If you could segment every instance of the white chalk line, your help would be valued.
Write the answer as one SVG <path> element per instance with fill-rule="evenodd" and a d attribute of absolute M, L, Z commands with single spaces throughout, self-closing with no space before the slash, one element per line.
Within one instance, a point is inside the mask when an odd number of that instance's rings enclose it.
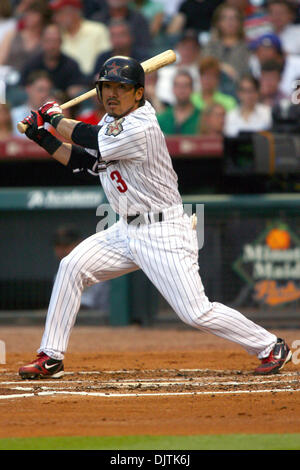
<path fill-rule="evenodd" d="M 142 375 L 146 373 L 156 373 L 163 372 L 170 373 L 187 372 L 194 373 L 199 372 L 197 373 L 209 372 L 213 374 L 223 373 L 225 378 L 236 377 L 237 375 L 242 376 L 251 377 L 253 376 L 251 372 L 243 374 L 239 374 L 232 372 L 232 374 L 228 374 L 229 371 L 222 370 L 200 369 L 163 369 L 143 370 L 139 370 L 135 370 L 125 371 L 119 370 L 111 371 L 113 370 L 101 371 L 74 371 L 76 372 L 65 371 L 64 374 L 65 376 L 88 375 L 93 375 L 118 374 L 124 373 L 129 374 L 136 374 L 138 373 Z M 294 376 L 298 376 L 300 379 L 300 371 L 298 372 L 280 372 L 280 374 L 273 374 L 277 377 Z M 20 377 L 16 372 L 8 372 L 1 375 L 3 376 L 10 377 Z M 215 374 L 210 376 L 202 376 L 198 378 L 202 380 L 205 379 L 216 378 Z M 177 379 L 174 376 L 173 380 L 182 380 L 182 377 Z M 133 379 L 117 379 L 124 381 Z M 46 378 L 47 382 L 49 383 L 51 379 Z M 156 379 L 161 381 L 161 378 Z M 57 382 L 57 379 L 52 382 Z M 141 380 L 148 380 L 146 379 L 138 379 Z M 36 380 L 31 381 L 36 383 Z M 0 386 L 2 382 L 0 379 Z M 61 379 L 58 380 L 62 383 Z"/>
<path fill-rule="evenodd" d="M 47 391 L 35 393 L 19 394 L 8 395 L 0 396 L 0 400 L 21 398 L 27 398 L 40 396 L 41 397 L 46 397 L 58 395 L 67 395 L 91 397 L 108 398 L 133 398 L 146 397 L 150 398 L 155 397 L 170 397 L 193 396 L 210 395 L 213 397 L 216 395 L 226 395 L 255 394 L 259 393 L 263 394 L 268 393 L 280 393 L 285 392 L 291 393 L 296 392 L 300 392 L 300 389 L 294 390 L 290 388 L 285 389 L 261 390 L 224 391 L 216 391 L 190 392 L 184 392 L 146 393 L 118 394 L 114 394 L 95 392 L 82 392 L 74 391 L 70 392 L 64 391 L 55 391 L 47 392 Z"/>
<path fill-rule="evenodd" d="M 100 382 L 96 385 L 88 385 L 89 389 L 114 388 L 119 388 L 140 387 L 145 388 L 154 387 L 159 388 L 177 386 L 204 387 L 215 386 L 245 386 L 272 384 L 277 384 L 281 382 L 278 380 L 259 380 L 243 382 L 230 381 L 218 382 L 211 382 L 205 383 L 187 380 L 178 382 L 171 380 L 166 382 L 149 381 L 141 383 L 141 381 L 127 381 L 126 383 L 106 382 Z M 3 382 L 2 385 L 10 385 L 9 390 L 34 391 L 36 386 L 42 390 L 52 390 L 52 388 L 47 386 L 39 385 L 39 382 L 35 381 L 35 386 L 18 386 L 17 383 L 21 384 L 25 382 Z M 67 384 L 70 386 L 63 386 L 64 390 L 72 389 L 74 384 L 86 384 L 86 381 L 76 381 L 72 382 L 68 381 L 58 382 L 56 380 L 55 385 Z M 294 384 L 296 383 L 300 385 L 299 380 L 284 380 L 284 385 Z"/>
<path fill-rule="evenodd" d="M 15 382 L 17 381 L 1 382 L 4 385 L 10 385 L 10 390 L 25 391 L 33 393 L 0 395 L 0 399 L 16 398 L 24 398 L 28 397 L 60 394 L 71 395 L 78 394 L 84 396 L 103 397 L 154 396 L 172 396 L 220 394 L 263 393 L 286 391 L 292 392 L 300 390 L 293 388 L 290 384 L 294 385 L 295 383 L 300 384 L 298 380 L 289 380 L 288 377 L 298 375 L 293 373 L 286 373 L 269 379 L 263 380 L 255 379 L 248 382 L 227 380 L 202 383 L 202 377 L 183 380 L 174 378 L 163 382 L 162 379 L 143 379 L 136 381 L 126 379 L 126 383 L 113 381 L 107 382 L 100 382 L 96 385 L 89 385 L 89 389 L 96 389 L 108 387 L 119 388 L 140 387 L 144 388 L 153 387 L 160 388 L 174 386 L 206 387 L 217 386 L 242 386 L 282 384 L 283 381 L 285 388 L 280 388 L 265 390 L 255 390 L 245 389 L 247 390 L 216 391 L 212 390 L 200 392 L 152 392 L 148 393 L 138 392 L 126 393 L 90 392 L 69 390 L 76 384 L 86 384 L 86 381 L 79 380 L 71 381 L 64 381 L 50 380 L 39 381 L 35 380 L 27 381 L 25 386 L 23 381 Z M 49 386 L 42 385 L 46 383 L 49 385 L 55 384 L 57 386 L 65 384 L 62 390 L 54 390 Z"/>
<path fill-rule="evenodd" d="M 220 380 L 216 380 L 216 376 L 192 377 L 182 378 L 171 377 L 150 378 L 126 379 L 113 379 L 110 381 L 103 381 L 97 382 L 98 386 L 104 386 L 124 387 L 132 385 L 156 386 L 183 385 L 188 384 L 197 386 L 218 385 L 247 385 L 269 383 L 279 383 L 283 381 L 286 382 L 286 378 L 293 377 L 297 377 L 297 380 L 289 380 L 288 383 L 296 382 L 300 382 L 300 378 L 298 373 L 289 372 L 287 373 L 281 373 L 278 375 L 274 375 L 264 380 L 258 379 L 257 376 L 249 377 L 248 382 L 228 380 L 236 377 L 235 375 L 227 376 L 224 382 L 224 377 L 220 377 Z M 32 384 L 33 385 L 38 386 L 43 383 L 59 385 L 64 384 L 70 385 L 79 384 L 87 384 L 86 380 L 70 380 L 56 379 L 44 378 L 46 379 L 30 380 L 8 381 L 0 381 L 0 385 L 23 385 L 23 386 Z"/>
<path fill-rule="evenodd" d="M 159 373 L 163 372 L 170 373 L 203 373 L 222 374 L 226 375 L 230 372 L 236 375 L 235 371 L 224 370 L 206 369 L 161 369 L 132 369 L 110 370 L 104 370 L 98 371 L 100 370 L 88 371 L 65 371 L 65 375 L 94 375 L 117 374 L 134 374 L 138 373 L 142 374 L 149 373 Z M 14 376 L 19 374 L 12 372 L 5 372 L 1 375 L 10 376 Z M 298 373 L 289 372 L 288 374 L 296 374 Z M 239 375 L 248 375 L 246 372 Z M 252 372 L 249 371 L 250 376 Z"/>
<path fill-rule="evenodd" d="M 181 372 L 197 372 L 204 373 L 202 372 L 220 373 L 224 373 L 224 370 L 200 369 L 142 369 L 144 370 L 136 369 L 123 369 L 119 370 L 104 370 L 100 371 L 96 370 L 92 371 L 77 371 L 73 372 L 69 371 L 65 372 L 65 375 L 73 375 L 77 374 L 82 375 L 92 375 L 113 374 L 133 374 L 137 373 L 172 372 L 176 373 Z M 16 375 L 16 373 L 6 372 L 2 374 L 8 376 Z"/>
<path fill-rule="evenodd" d="M 209 382 L 216 379 L 215 375 L 208 377 L 201 377 L 179 378 L 173 378 L 167 377 L 157 378 L 137 379 L 133 380 L 133 379 L 116 380 L 116 379 L 109 381 L 100 381 L 96 383 L 103 384 L 119 385 L 140 384 L 155 384 L 172 383 L 176 384 L 187 383 L 191 382 L 192 383 L 198 382 L 202 384 L 205 382 Z M 85 380 L 67 380 L 57 379 L 51 380 L 47 378 L 42 379 L 38 379 L 13 381 L 0 381 L 0 385 L 15 385 L 34 384 L 36 385 L 40 383 L 55 384 L 83 384 L 90 383 Z M 273 383 L 282 381 L 282 379 L 285 380 L 285 377 L 292 377 L 289 375 L 280 374 L 276 376 L 272 376 Z M 253 380 L 249 380 L 244 384 L 255 383 L 261 383 L 261 380 L 254 376 Z M 231 381 L 225 380 L 225 383 L 239 384 L 244 382 L 238 381 Z M 215 383 L 221 384 L 221 381 L 215 381 Z M 235 376 L 228 376 L 228 379 L 230 379 Z M 269 382 L 272 378 L 267 379 Z M 300 384 L 300 378 L 296 380 L 298 380 Z M 292 376 L 297 377 L 297 375 L 292 375 Z"/>
<path fill-rule="evenodd" d="M 84 380 L 66 380 L 56 379 L 52 380 L 46 379 L 40 379 L 36 380 L 30 380 L 10 381 L 0 381 L 0 386 L 5 385 L 17 385 L 26 383 L 27 384 L 35 384 L 37 387 L 40 383 L 55 384 L 71 384 L 82 383 L 84 384 L 88 383 Z"/>
<path fill-rule="evenodd" d="M 284 378 L 293 377 L 299 377 L 299 372 L 286 372 L 266 380 L 258 380 L 249 374 L 249 380 L 245 382 L 229 380 L 235 378 L 237 374 L 226 375 L 226 371 L 206 369 L 167 369 L 139 370 L 100 371 L 88 371 L 68 372 L 64 373 L 69 376 L 80 375 L 97 376 L 107 374 L 127 373 L 128 374 L 137 373 L 164 372 L 201 373 L 205 372 L 214 373 L 224 373 L 225 377 L 220 377 L 223 381 L 216 381 L 216 376 L 210 376 L 182 378 L 169 378 L 162 377 L 158 378 L 132 379 L 123 379 L 101 382 L 95 386 L 89 385 L 89 388 L 99 389 L 104 386 L 118 388 L 124 388 L 142 386 L 142 388 L 153 386 L 159 388 L 171 386 L 187 385 L 192 387 L 217 386 L 246 386 L 284 383 L 286 388 L 259 390 L 246 390 L 216 391 L 212 390 L 208 391 L 172 392 L 152 392 L 148 393 L 142 392 L 122 393 L 94 392 L 59 390 L 52 390 L 51 387 L 43 386 L 40 384 L 57 385 L 67 384 L 71 386 L 75 384 L 86 384 L 86 380 L 51 380 L 47 379 L 33 380 L 26 380 L 26 385 L 24 385 L 24 380 L 0 382 L 0 387 L 4 385 L 13 385 L 10 390 L 26 391 L 31 393 L 0 395 L 0 400 L 12 398 L 23 398 L 39 396 L 73 395 L 109 398 L 144 397 L 182 396 L 201 395 L 244 394 L 259 393 L 292 392 L 296 392 L 300 391 L 299 389 L 294 389 L 287 384 L 294 384 L 299 380 L 287 380 Z M 17 373 L 7 373 L 2 375 L 18 377 Z M 36 386 L 40 391 L 34 391 Z M 29 387 L 34 384 L 35 387 Z"/>
<path fill-rule="evenodd" d="M 149 373 L 158 373 L 162 372 L 171 373 L 202 373 L 223 374 L 226 376 L 230 376 L 229 372 L 231 372 L 233 376 L 240 375 L 251 376 L 252 372 L 251 371 L 243 373 L 238 373 L 233 371 L 225 370 L 201 369 L 142 369 L 144 370 L 136 369 L 131 370 L 114 370 L 92 371 L 65 372 L 65 375 L 72 375 L 76 374 L 83 375 L 94 375 L 117 374 L 134 374 L 138 373 L 142 374 Z M 300 375 L 300 371 L 298 372 L 290 372 L 280 373 L 280 376 L 289 375 Z"/>

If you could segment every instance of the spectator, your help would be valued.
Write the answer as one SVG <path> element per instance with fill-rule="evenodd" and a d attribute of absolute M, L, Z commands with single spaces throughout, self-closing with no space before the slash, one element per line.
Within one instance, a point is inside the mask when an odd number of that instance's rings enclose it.
<path fill-rule="evenodd" d="M 140 13 L 129 6 L 130 0 L 107 0 L 102 10 L 93 15 L 94 20 L 103 22 L 104 24 L 109 25 L 112 19 L 122 19 L 128 22 L 134 37 L 133 47 L 136 48 L 143 49 L 145 56 L 149 55 L 151 52 L 152 40 L 148 23 L 145 17 Z"/>
<path fill-rule="evenodd" d="M 0 104 L 0 141 L 2 142 L 7 140 L 12 137 L 12 132 L 13 128 L 12 123 L 12 118 L 10 109 L 8 105 L 6 104 Z"/>
<path fill-rule="evenodd" d="M 49 11 L 39 2 L 33 3 L 27 8 L 18 24 L 14 30 L 8 32 L 3 39 L 0 51 L 0 65 L 8 65 L 18 71 L 21 71 L 27 61 L 36 53 L 40 51 L 41 47 L 41 38 L 45 25 L 49 19 Z"/>
<path fill-rule="evenodd" d="M 270 0 L 268 3 L 268 10 L 270 21 L 273 27 L 273 31 L 280 39 L 282 43 L 282 47 L 285 53 L 290 54 L 300 54 L 300 25 L 294 24 L 296 17 L 296 11 L 295 4 L 288 0 Z"/>
<path fill-rule="evenodd" d="M 238 0 L 226 0 L 225 4 L 236 8 L 240 11 L 244 18 L 244 28 L 245 38 L 248 43 L 256 39 L 260 36 L 264 34 L 272 32 L 272 26 L 269 19 L 266 9 L 264 6 L 264 1 L 260 1 Z"/>
<path fill-rule="evenodd" d="M 169 24 L 173 17 L 177 14 L 180 7 L 183 2 L 183 0 L 153 0 L 163 5 L 164 11 L 164 23 L 165 25 Z"/>
<path fill-rule="evenodd" d="M 157 113 L 161 113 L 165 110 L 165 106 L 159 98 L 156 91 L 158 78 L 158 73 L 156 70 L 155 72 L 149 73 L 145 75 L 145 99 L 149 101 L 152 105 Z"/>
<path fill-rule="evenodd" d="M 248 65 L 250 54 L 245 39 L 243 25 L 243 16 L 239 10 L 226 4 L 218 7 L 214 13 L 212 23 L 212 33 L 211 38 L 203 49 L 203 56 L 212 56 L 219 60 L 221 68 L 224 72 L 234 80 L 238 81 L 241 76 L 249 72 L 249 65 Z"/>
<path fill-rule="evenodd" d="M 261 72 L 261 68 L 264 63 L 270 61 L 275 61 L 280 64 L 283 54 L 281 42 L 277 36 L 272 33 L 267 34 L 263 35 L 258 38 L 249 45 L 252 51 L 251 56 L 249 60 L 249 64 L 250 70 L 252 75 L 259 79 Z"/>
<path fill-rule="evenodd" d="M 279 103 L 280 100 L 287 98 L 285 94 L 280 91 L 280 84 L 281 80 L 282 66 L 276 61 L 272 60 L 263 63 L 261 71 L 260 80 L 260 102 L 267 105 L 272 107 Z"/>
<path fill-rule="evenodd" d="M 173 49 L 179 37 L 182 33 L 182 31 L 177 35 L 168 34 L 168 28 L 174 17 L 178 12 L 179 7 L 183 2 L 183 0 L 152 0 L 153 3 L 157 3 L 163 8 L 162 15 L 162 22 L 160 30 L 158 34 L 152 36 L 152 47 L 151 49 L 153 54 L 157 54 L 169 48 Z"/>
<path fill-rule="evenodd" d="M 164 103 L 171 105 L 175 103 L 175 98 L 173 92 L 173 84 L 174 78 L 177 72 L 182 69 L 187 70 L 192 75 L 194 83 L 193 85 L 194 91 L 200 91 L 200 79 L 199 68 L 198 66 L 201 53 L 201 50 L 197 35 L 194 30 L 186 30 L 178 41 L 175 47 L 175 51 L 177 55 L 177 61 L 173 64 L 158 70 L 158 77 L 156 91 L 159 100 Z"/>
<path fill-rule="evenodd" d="M 280 90 L 285 96 L 290 96 L 294 89 L 295 80 L 300 76 L 300 57 L 288 54 L 289 55 L 284 54 L 280 39 L 272 33 L 273 34 L 267 34 L 262 36 L 252 43 L 253 54 L 250 59 L 249 64 L 251 72 L 256 78 L 260 79 L 262 64 L 270 60 L 275 60 L 281 65 L 282 69 L 280 88 Z"/>
<path fill-rule="evenodd" d="M 109 27 L 110 39 L 112 48 L 98 56 L 94 67 L 93 76 L 97 75 L 103 63 L 112 56 L 119 55 L 132 57 L 141 62 L 149 57 L 145 56 L 145 51 L 139 48 L 134 46 L 134 36 L 130 28 L 130 26 L 125 20 L 121 19 L 115 19 L 110 22 Z"/>
<path fill-rule="evenodd" d="M 106 2 L 106 0 L 84 0 L 83 3 L 83 16 L 88 19 L 92 19 L 93 15 L 95 14 L 95 12 L 101 11 Z"/>
<path fill-rule="evenodd" d="M 78 64 L 81 70 L 86 76 L 90 76 L 93 72 L 95 61 L 98 55 L 111 47 L 110 42 L 108 28 L 103 24 L 85 19 L 82 15 L 82 0 L 55 0 L 50 5 L 54 13 L 54 21 L 59 25 L 62 30 L 62 52 L 75 60 Z"/>
<path fill-rule="evenodd" d="M 14 10 L 14 16 L 20 19 L 25 12 L 32 4 L 36 3 L 36 0 L 10 0 L 12 6 Z M 46 6 L 48 2 L 48 0 L 39 0 L 39 3 L 44 6 Z"/>
<path fill-rule="evenodd" d="M 184 0 L 180 7 L 177 14 L 173 18 L 168 27 L 167 31 L 169 35 L 179 35 L 186 29 L 192 29 L 200 33 L 205 32 L 209 33 L 211 26 L 211 22 L 213 14 L 216 8 L 221 4 L 223 0 Z"/>
<path fill-rule="evenodd" d="M 149 25 L 150 33 L 153 37 L 159 34 L 162 28 L 164 17 L 164 9 L 163 4 L 156 1 L 150 0 L 134 0 L 130 2 L 130 6 L 140 12 L 147 20 Z"/>
<path fill-rule="evenodd" d="M 201 116 L 200 125 L 200 130 L 199 132 L 201 136 L 210 137 L 223 137 L 224 131 L 226 111 L 224 107 L 217 103 L 215 103 L 207 107 L 206 107 Z"/>
<path fill-rule="evenodd" d="M 167 110 L 157 116 L 158 121 L 162 130 L 165 135 L 179 134 L 184 135 L 196 135 L 199 125 L 200 113 L 191 102 L 190 98 L 193 91 L 193 80 L 191 76 L 187 71 L 181 70 L 175 75 L 173 87 L 175 99 L 176 99 L 175 105 L 167 108 Z"/>
<path fill-rule="evenodd" d="M 7 33 L 14 30 L 16 26 L 16 20 L 13 16 L 13 10 L 11 5 L 10 0 L 1 0 L 0 7 L 0 43 L 1 45 L 3 39 Z"/>
<path fill-rule="evenodd" d="M 259 83 L 253 76 L 245 76 L 240 80 L 238 90 L 238 95 L 240 103 L 238 107 L 228 112 L 226 116 L 225 125 L 225 132 L 226 137 L 237 137 L 240 132 L 252 132 L 266 130 L 270 129 L 272 125 L 271 108 L 268 106 L 259 103 Z"/>
<path fill-rule="evenodd" d="M 238 9 L 240 12 L 245 18 L 252 14 L 254 14 L 253 13 L 255 9 L 253 5 L 249 0 L 225 0 L 224 3 L 227 7 L 228 6 Z"/>
<path fill-rule="evenodd" d="M 87 81 L 75 60 L 62 53 L 61 49 L 62 43 L 62 37 L 59 27 L 55 24 L 49 24 L 45 29 L 42 38 L 41 44 L 42 50 L 36 56 L 26 63 L 21 75 L 21 84 L 23 85 L 27 82 L 27 78 L 33 71 L 43 70 L 47 72 L 51 79 L 56 89 L 61 91 L 72 97 L 76 96 L 84 91 L 84 87 L 87 85 Z"/>
<path fill-rule="evenodd" d="M 213 57 L 205 57 L 200 62 L 199 70 L 200 70 L 201 91 L 192 93 L 191 102 L 199 109 L 202 110 L 207 106 L 215 102 L 220 104 L 228 111 L 236 107 L 237 103 L 236 99 L 232 96 L 224 93 L 220 91 L 221 70 L 219 61 Z"/>
<path fill-rule="evenodd" d="M 12 108 L 13 134 L 19 137 L 23 136 L 25 139 L 25 134 L 20 134 L 17 128 L 17 124 L 27 116 L 31 113 L 31 110 L 36 110 L 44 103 L 48 100 L 52 92 L 53 84 L 49 77 L 47 73 L 43 71 L 35 72 L 28 77 L 25 87 L 26 92 L 27 96 L 27 101 L 23 104 L 19 106 Z"/>
<path fill-rule="evenodd" d="M 299 24 L 300 22 L 300 4 L 299 0 L 292 0 L 295 5 L 296 16 L 295 20 L 295 24 Z"/>
<path fill-rule="evenodd" d="M 59 226 L 55 233 L 53 240 L 53 247 L 55 256 L 59 262 L 72 251 L 82 240 L 82 238 L 75 226 Z M 106 281 L 86 287 L 81 298 L 81 308 L 93 309 L 103 311 L 107 311 L 109 307 L 109 281 Z"/>

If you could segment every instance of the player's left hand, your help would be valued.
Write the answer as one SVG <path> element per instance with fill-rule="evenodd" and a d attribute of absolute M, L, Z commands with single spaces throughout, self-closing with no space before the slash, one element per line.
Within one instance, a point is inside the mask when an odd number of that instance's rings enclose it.
<path fill-rule="evenodd" d="M 27 129 L 25 133 L 27 137 L 31 140 L 35 141 L 36 143 L 40 144 L 40 143 L 47 132 L 43 127 L 44 123 L 44 122 L 41 116 L 35 111 L 31 111 L 31 114 L 22 120 L 22 123 L 28 125 Z"/>
<path fill-rule="evenodd" d="M 49 101 L 42 105 L 38 110 L 39 115 L 41 116 L 44 121 L 50 123 L 50 125 L 53 118 L 58 116 L 63 117 L 62 110 L 59 104 L 55 101 Z"/>

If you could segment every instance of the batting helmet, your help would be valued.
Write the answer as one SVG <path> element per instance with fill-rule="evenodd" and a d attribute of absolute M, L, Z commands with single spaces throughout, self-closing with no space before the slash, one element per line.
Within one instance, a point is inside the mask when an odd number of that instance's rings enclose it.
<path fill-rule="evenodd" d="M 144 87 L 145 83 L 145 75 L 143 67 L 141 66 L 139 62 L 132 58 L 123 56 L 114 56 L 105 61 L 100 70 L 98 79 L 96 82 L 96 87 L 99 97 L 101 98 L 102 83 L 107 81 L 112 82 L 116 82 L 130 84 L 134 85 L 136 87 Z"/>

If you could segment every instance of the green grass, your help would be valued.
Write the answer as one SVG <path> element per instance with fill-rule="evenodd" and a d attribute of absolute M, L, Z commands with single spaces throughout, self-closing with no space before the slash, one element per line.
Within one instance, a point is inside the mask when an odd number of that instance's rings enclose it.
<path fill-rule="evenodd" d="M 112 437 L 53 437 L 0 439 L 0 450 L 300 450 L 300 434 L 259 434 L 253 435 L 236 434 L 232 435 L 214 435 L 178 436 L 134 436 Z"/>

